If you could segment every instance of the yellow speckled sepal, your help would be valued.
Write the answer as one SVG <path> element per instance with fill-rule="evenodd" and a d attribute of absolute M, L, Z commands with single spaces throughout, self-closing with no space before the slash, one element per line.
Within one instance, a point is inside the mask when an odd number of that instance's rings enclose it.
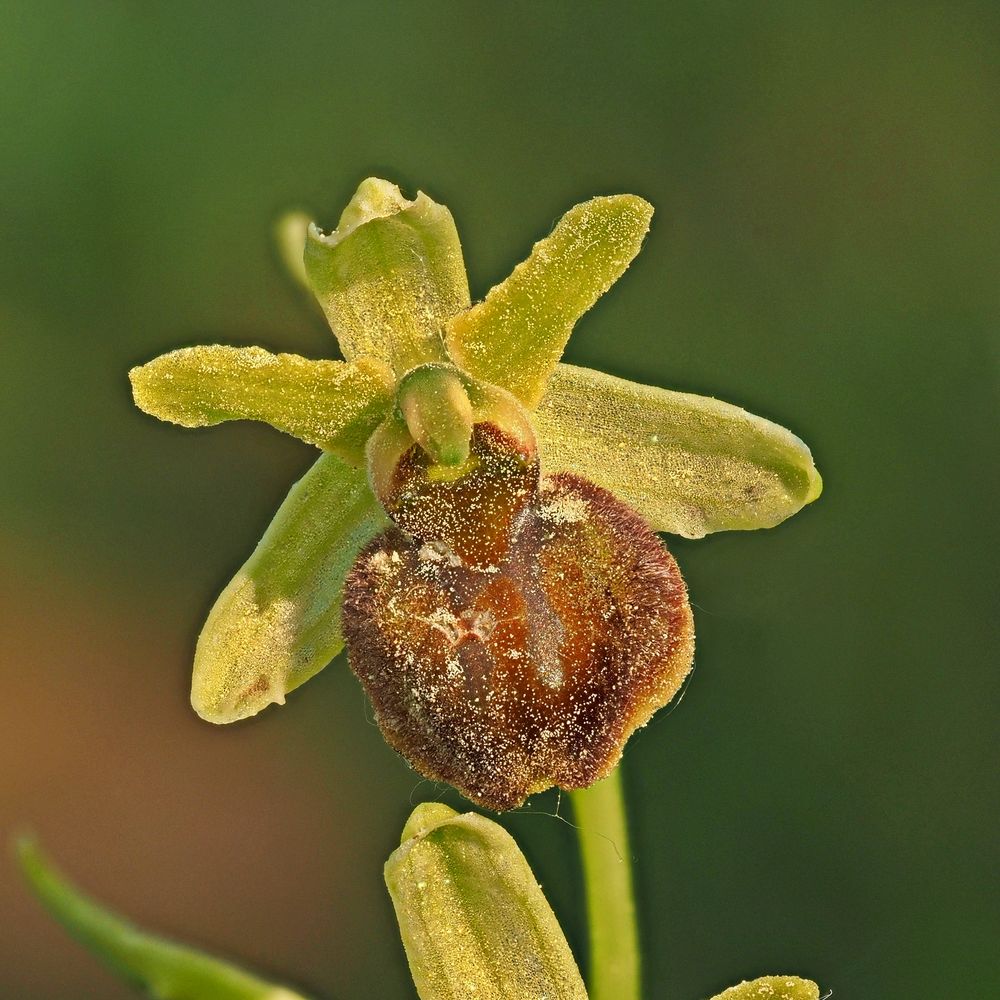
<path fill-rule="evenodd" d="M 822 483 L 807 446 L 789 430 L 719 400 L 642 385 L 583 368 L 559 364 L 535 415 L 543 472 L 572 471 L 612 491 L 644 516 L 654 530 L 695 538 L 714 531 L 773 527 L 819 496 Z"/>
<path fill-rule="evenodd" d="M 187 427 L 211 426 L 228 420 L 259 420 L 358 465 L 363 462 L 365 442 L 391 407 L 393 388 L 390 374 L 378 364 L 367 360 L 352 362 L 309 360 L 292 354 L 272 354 L 260 348 L 213 345 L 179 349 L 129 371 L 136 406 L 157 418 Z"/>
<path fill-rule="evenodd" d="M 459 238 L 450 211 L 420 192 L 412 202 L 404 198 L 396 185 L 371 177 L 362 183 L 343 213 L 336 230 L 326 236 L 313 224 L 307 234 L 304 259 L 306 274 L 347 359 L 372 358 L 391 368 L 397 377 L 421 363 L 447 361 L 442 339 L 442 328 L 447 319 L 469 306 L 469 290 Z"/>
<path fill-rule="evenodd" d="M 306 681 L 326 665 L 344 647 L 340 627 L 344 579 L 360 549 L 389 523 L 371 491 L 364 471 L 346 465 L 330 454 L 323 455 L 291 490 L 253 554 L 218 599 L 198 640 L 192 683 L 191 704 L 202 718 L 215 723 L 229 723 L 255 714 L 270 704 L 283 702 L 285 694 Z"/>

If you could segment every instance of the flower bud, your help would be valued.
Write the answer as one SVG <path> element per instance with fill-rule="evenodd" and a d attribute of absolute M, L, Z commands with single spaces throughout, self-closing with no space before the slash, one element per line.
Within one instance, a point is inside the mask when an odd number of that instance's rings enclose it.
<path fill-rule="evenodd" d="M 766 976 L 731 987 L 716 996 L 712 1000 L 819 1000 L 819 989 L 816 983 L 793 976 Z"/>
<path fill-rule="evenodd" d="M 472 996 L 481 1000 L 520 1000 L 543 997 L 553 1000 L 586 1000 L 586 990 L 562 931 L 531 870 L 513 838 L 500 825 L 473 813 L 460 815 L 440 803 L 427 803 L 415 809 L 404 829 L 401 845 L 390 857 L 385 867 L 385 879 L 393 902 L 411 973 L 421 1000 L 453 1000 Z"/>

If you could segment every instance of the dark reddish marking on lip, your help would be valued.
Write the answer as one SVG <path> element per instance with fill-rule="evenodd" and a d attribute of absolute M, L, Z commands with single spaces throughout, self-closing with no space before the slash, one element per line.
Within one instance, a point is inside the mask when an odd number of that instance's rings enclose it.
<path fill-rule="evenodd" d="M 525 509 L 537 494 L 540 472 L 534 444 L 521 444 L 492 423 L 481 423 L 474 426 L 471 444 L 471 469 L 455 481 L 430 480 L 428 476 L 430 458 L 419 445 L 413 445 L 398 462 L 385 495 L 379 498 L 392 520 L 405 531 L 418 537 L 443 543 L 465 562 L 476 565 L 497 565 L 507 558 L 510 544 Z"/>

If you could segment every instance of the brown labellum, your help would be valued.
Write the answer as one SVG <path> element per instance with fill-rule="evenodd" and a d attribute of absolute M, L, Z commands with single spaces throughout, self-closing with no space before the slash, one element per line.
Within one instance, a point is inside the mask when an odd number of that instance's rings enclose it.
<path fill-rule="evenodd" d="M 370 696 L 383 736 L 424 776 L 452 784 L 472 800 L 496 810 L 515 808 L 529 795 L 554 785 L 577 789 L 605 777 L 617 763 L 627 738 L 675 695 L 690 668 L 693 654 L 693 623 L 685 586 L 674 559 L 638 515 L 607 491 L 576 475 L 562 474 L 537 480 L 537 465 L 526 466 L 512 445 L 502 462 L 504 435 L 494 427 L 480 424 L 472 437 L 479 470 L 494 470 L 480 485 L 476 504 L 466 504 L 457 483 L 435 484 L 422 477 L 419 508 L 436 512 L 439 520 L 404 518 L 406 529 L 391 527 L 362 550 L 346 583 L 342 623 L 352 666 Z"/>
<path fill-rule="evenodd" d="M 539 478 L 538 458 L 533 441 L 523 445 L 493 424 L 479 423 L 473 429 L 469 460 L 458 470 L 433 466 L 424 450 L 415 444 L 402 455 L 389 481 L 381 486 L 379 498 L 390 517 L 403 530 L 416 537 L 444 543 L 464 562 L 477 566 L 500 566 L 508 557 L 510 547 L 523 512 L 537 494 Z"/>

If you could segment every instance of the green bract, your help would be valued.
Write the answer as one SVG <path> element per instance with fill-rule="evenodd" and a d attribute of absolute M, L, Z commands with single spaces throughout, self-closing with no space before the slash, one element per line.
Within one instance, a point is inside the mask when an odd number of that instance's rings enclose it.
<path fill-rule="evenodd" d="M 230 964 L 192 949 L 146 933 L 87 898 L 62 877 L 41 853 L 33 841 L 22 839 L 17 848 L 21 867 L 34 891 L 54 917 L 76 938 L 123 978 L 141 988 L 147 995 L 164 1000 L 305 1000 L 300 994 L 262 980 Z"/>
<path fill-rule="evenodd" d="M 652 206 L 632 194 L 597 198 L 572 208 L 507 279 L 471 308 L 459 239 L 450 212 L 421 193 L 411 202 L 385 180 L 363 181 L 333 233 L 324 236 L 313 224 L 305 238 L 304 273 L 337 336 L 345 361 L 313 361 L 252 348 L 198 347 L 170 353 L 130 372 L 137 405 L 156 417 L 193 427 L 237 419 L 260 419 L 327 452 L 294 489 L 254 554 L 214 607 L 199 641 L 193 693 L 195 708 L 209 721 L 226 722 L 252 715 L 313 675 L 341 648 L 340 609 L 343 578 L 360 547 L 386 526 L 377 502 L 365 484 L 366 453 L 369 479 L 378 476 L 377 456 L 420 443 L 444 477 L 462 474 L 469 452 L 469 415 L 488 400 L 537 437 L 542 473 L 573 472 L 617 494 L 658 530 L 696 537 L 718 530 L 772 527 L 820 495 L 821 482 L 808 449 L 796 436 L 774 424 L 717 400 L 658 389 L 557 363 L 574 324 L 619 277 L 640 248 L 652 215 Z M 303 234 L 302 218 L 292 215 L 281 227 L 283 251 Z"/>
<path fill-rule="evenodd" d="M 472 996 L 484 1000 L 522 1000 L 545 997 L 549 1000 L 587 1000 L 584 985 L 566 940 L 528 864 L 512 837 L 499 825 L 472 812 L 460 815 L 443 804 L 429 803 L 416 807 L 404 829 L 400 845 L 385 865 L 385 880 L 392 898 L 413 981 L 422 1000 L 455 1000 Z"/>

